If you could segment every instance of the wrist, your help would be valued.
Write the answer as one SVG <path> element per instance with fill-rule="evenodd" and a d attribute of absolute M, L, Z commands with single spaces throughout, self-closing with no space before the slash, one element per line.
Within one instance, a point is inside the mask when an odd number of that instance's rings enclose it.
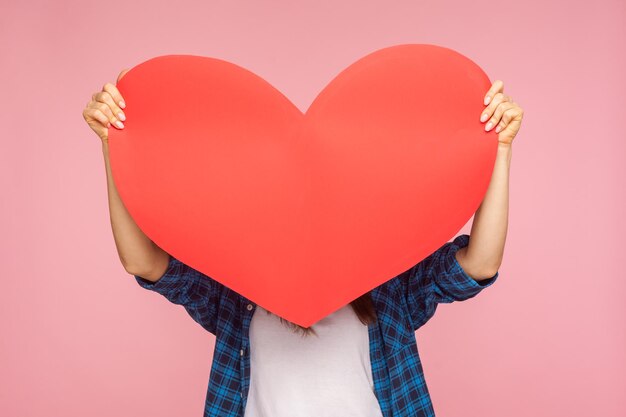
<path fill-rule="evenodd" d="M 510 152 L 512 149 L 512 143 L 510 143 L 498 142 L 498 152 Z"/>
<path fill-rule="evenodd" d="M 512 147 L 511 143 L 503 143 L 499 142 L 496 157 L 497 159 L 502 161 L 506 161 L 507 165 L 508 163 L 509 165 L 512 158 Z"/>

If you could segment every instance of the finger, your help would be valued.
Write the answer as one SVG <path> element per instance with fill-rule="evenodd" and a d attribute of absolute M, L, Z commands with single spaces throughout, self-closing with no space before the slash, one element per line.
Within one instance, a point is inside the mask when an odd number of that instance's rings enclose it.
<path fill-rule="evenodd" d="M 99 122 L 106 128 L 110 127 L 109 118 L 104 114 L 100 108 L 87 108 L 89 109 L 85 109 L 85 115 L 90 118 Z"/>
<path fill-rule="evenodd" d="M 500 120 L 497 124 L 495 131 L 497 134 L 506 127 L 510 123 L 512 115 L 514 115 L 517 108 L 513 103 L 509 102 L 504 102 L 498 108 L 495 112 L 500 112 Z"/>
<path fill-rule="evenodd" d="M 117 120 L 109 106 L 107 104 L 100 101 L 97 101 L 93 102 L 92 107 L 98 109 L 103 113 L 104 113 L 109 121 L 113 121 L 113 122 Z"/>
<path fill-rule="evenodd" d="M 122 121 L 126 119 L 124 114 L 122 110 L 116 105 L 112 98 L 111 94 L 105 91 L 103 91 L 97 94 L 97 101 L 106 104 L 111 110 L 111 115 L 114 117 L 111 119 L 111 123 L 116 125 L 117 127 L 122 128 L 124 127 Z"/>
<path fill-rule="evenodd" d="M 121 108 L 125 108 L 126 105 L 121 94 L 116 86 L 111 83 L 106 83 L 103 87 L 102 91 L 105 91 L 109 93 L 113 98 L 116 104 Z"/>
<path fill-rule="evenodd" d="M 97 109 L 104 114 L 107 118 L 107 122 L 114 125 L 118 128 L 122 129 L 124 126 L 115 116 L 112 111 L 108 104 L 100 101 L 96 101 L 92 106 Z"/>
<path fill-rule="evenodd" d="M 484 97 L 484 105 L 488 105 L 496 94 L 498 93 L 502 93 L 504 89 L 504 85 L 502 81 L 500 80 L 495 80 L 492 85 Z"/>
<path fill-rule="evenodd" d="M 99 101 L 95 101 L 90 104 L 90 108 L 97 109 L 100 113 L 104 114 L 107 120 L 107 124 L 111 124 L 111 121 L 115 121 L 117 120 L 114 116 L 109 106 L 106 104 Z"/>
<path fill-rule="evenodd" d="M 485 130 L 488 131 L 492 129 L 497 123 L 499 123 L 502 112 L 503 111 L 501 107 L 506 103 L 510 102 L 510 97 L 507 96 L 501 93 L 496 93 L 492 101 L 488 107 L 488 113 L 491 113 L 491 117 L 485 126 Z"/>
<path fill-rule="evenodd" d="M 510 101 L 510 97 L 507 96 L 502 93 L 496 93 L 492 99 L 489 105 L 483 110 L 481 114 L 480 121 L 484 122 L 494 115 L 495 110 L 500 103 L 504 101 Z"/>

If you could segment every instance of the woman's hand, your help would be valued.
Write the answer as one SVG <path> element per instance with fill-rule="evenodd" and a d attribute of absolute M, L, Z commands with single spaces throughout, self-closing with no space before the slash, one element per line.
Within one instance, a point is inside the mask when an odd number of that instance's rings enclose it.
<path fill-rule="evenodd" d="M 484 97 L 484 103 L 487 107 L 482 111 L 480 121 L 484 123 L 490 120 L 485 126 L 485 130 L 489 131 L 495 127 L 498 134 L 498 141 L 497 151 L 489 186 L 481 204 L 475 213 L 470 234 L 471 236 L 468 246 L 459 249 L 455 255 L 463 270 L 478 281 L 493 278 L 500 268 L 503 257 L 508 225 L 509 201 L 509 176 L 512 153 L 512 142 L 520 128 L 523 111 L 509 96 L 503 94 L 503 82 L 496 79 Z"/>
<path fill-rule="evenodd" d="M 508 96 L 503 93 L 503 82 L 497 79 L 485 95 L 484 104 L 488 106 L 482 111 L 480 121 L 484 123 L 489 120 L 484 129 L 489 132 L 494 126 L 498 137 L 499 143 L 511 145 L 513 140 L 520 128 L 523 115 L 523 109 Z"/>
<path fill-rule="evenodd" d="M 88 102 L 83 112 L 83 117 L 87 123 L 101 139 L 103 143 L 107 143 L 108 139 L 108 128 L 112 125 L 121 129 L 124 127 L 122 122 L 126 120 L 124 113 L 122 109 L 126 107 L 122 96 L 116 86 L 111 83 L 106 83 L 101 90 L 93 94 L 90 102 Z M 129 69 L 125 69 L 120 72 L 117 79 L 118 82 Z"/>

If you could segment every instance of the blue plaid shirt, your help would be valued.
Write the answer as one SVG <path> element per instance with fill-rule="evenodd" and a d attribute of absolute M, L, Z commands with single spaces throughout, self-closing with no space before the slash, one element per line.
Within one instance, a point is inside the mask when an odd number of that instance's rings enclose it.
<path fill-rule="evenodd" d="M 368 326 L 371 364 L 375 392 L 384 417 L 431 417 L 435 415 L 425 380 L 414 333 L 433 316 L 439 303 L 467 300 L 494 283 L 499 273 L 486 280 L 477 281 L 465 273 L 455 257 L 456 250 L 469 244 L 469 235 L 463 234 L 448 242 L 415 266 L 372 290 L 372 296 L 379 320 Z M 155 283 L 134 275 L 139 285 L 162 295 L 173 303 L 182 305 L 193 319 L 216 337 L 215 347 L 204 410 L 204 417 L 232 417 L 244 415 L 250 380 L 250 359 L 249 328 L 256 306 L 252 301 L 178 260 L 170 255 L 169 265 L 163 276 Z"/>

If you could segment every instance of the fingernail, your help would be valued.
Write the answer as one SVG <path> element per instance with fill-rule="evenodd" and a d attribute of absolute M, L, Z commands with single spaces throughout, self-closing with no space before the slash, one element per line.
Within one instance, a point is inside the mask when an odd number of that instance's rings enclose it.
<path fill-rule="evenodd" d="M 123 100 L 119 102 L 119 104 L 121 108 L 125 108 L 126 106 L 124 101 Z"/>
<path fill-rule="evenodd" d="M 126 120 L 125 115 L 121 112 L 118 113 L 118 118 L 123 121 L 125 121 Z"/>
<path fill-rule="evenodd" d="M 490 130 L 492 126 L 492 122 L 490 122 L 485 126 L 485 130 L 488 131 Z"/>
<path fill-rule="evenodd" d="M 482 122 L 483 122 L 487 119 L 488 115 L 486 114 L 482 114 L 480 120 Z"/>
<path fill-rule="evenodd" d="M 484 104 L 487 105 L 489 104 L 491 98 L 490 96 L 486 96 L 484 100 Z"/>
<path fill-rule="evenodd" d="M 497 126 L 495 130 L 496 133 L 499 133 L 501 129 L 501 126 Z"/>
<path fill-rule="evenodd" d="M 115 123 L 118 128 L 122 128 L 124 127 L 123 123 L 119 122 L 121 121 L 116 121 Z"/>

